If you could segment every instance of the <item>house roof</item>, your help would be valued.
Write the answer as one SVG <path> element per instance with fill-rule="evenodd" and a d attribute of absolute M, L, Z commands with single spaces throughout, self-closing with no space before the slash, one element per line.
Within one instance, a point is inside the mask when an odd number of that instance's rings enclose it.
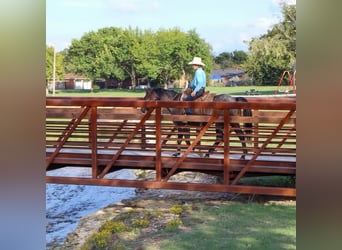
<path fill-rule="evenodd" d="M 211 79 L 219 79 L 223 77 L 226 77 L 231 78 L 235 76 L 241 76 L 245 74 L 246 73 L 242 70 L 236 69 L 228 69 L 224 70 L 213 70 L 211 73 Z"/>
<path fill-rule="evenodd" d="M 89 79 L 89 77 L 86 77 L 86 76 L 73 73 L 67 73 L 64 78 L 67 79 L 73 80 L 74 79 Z"/>

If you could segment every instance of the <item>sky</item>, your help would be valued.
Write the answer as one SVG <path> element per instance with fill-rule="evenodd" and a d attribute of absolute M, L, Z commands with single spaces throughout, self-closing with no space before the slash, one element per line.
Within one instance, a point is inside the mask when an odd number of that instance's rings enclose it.
<path fill-rule="evenodd" d="M 66 48 L 71 44 L 72 39 L 79 39 L 86 33 L 107 27 L 136 28 L 155 31 L 163 29 L 179 28 L 183 33 L 193 29 L 200 37 L 212 46 L 214 55 L 218 55 L 223 52 L 232 52 L 236 50 L 248 51 L 248 44 L 244 42 L 264 34 L 275 24 L 280 22 L 282 18 L 280 3 L 284 1 L 289 4 L 295 4 L 296 0 L 211 0 L 205 1 L 197 0 L 96 0 L 46 0 L 46 44 L 55 47 L 58 52 Z"/>

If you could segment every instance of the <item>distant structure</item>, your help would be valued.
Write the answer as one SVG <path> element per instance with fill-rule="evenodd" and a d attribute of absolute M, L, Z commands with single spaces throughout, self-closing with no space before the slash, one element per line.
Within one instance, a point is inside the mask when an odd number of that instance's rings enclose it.
<path fill-rule="evenodd" d="M 225 70 L 213 70 L 210 77 L 211 83 L 213 85 L 232 86 L 242 85 L 246 83 L 249 79 L 248 80 L 246 74 L 243 70 L 235 69 L 227 69 Z"/>

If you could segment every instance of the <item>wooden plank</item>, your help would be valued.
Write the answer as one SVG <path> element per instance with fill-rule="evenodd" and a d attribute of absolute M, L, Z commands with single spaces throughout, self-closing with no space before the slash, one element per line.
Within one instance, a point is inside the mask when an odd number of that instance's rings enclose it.
<path fill-rule="evenodd" d="M 46 183 L 50 183 L 71 184 L 78 183 L 82 185 L 112 186 L 125 187 L 147 188 L 154 189 L 169 189 L 184 190 L 218 192 L 227 192 L 238 193 L 255 194 L 274 195 L 292 197 L 296 197 L 296 189 L 294 188 L 270 187 L 252 186 L 232 185 L 212 184 L 181 183 L 166 182 L 146 181 L 129 180 L 109 179 L 91 179 L 75 177 L 70 177 L 46 176 Z"/>

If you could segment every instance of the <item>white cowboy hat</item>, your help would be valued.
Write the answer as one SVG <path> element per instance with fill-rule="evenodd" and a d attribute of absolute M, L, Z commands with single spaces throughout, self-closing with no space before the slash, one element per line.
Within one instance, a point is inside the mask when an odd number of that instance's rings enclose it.
<path fill-rule="evenodd" d="M 187 64 L 192 65 L 198 65 L 205 66 L 204 62 L 203 64 L 201 58 L 199 57 L 194 57 L 192 61 Z"/>

